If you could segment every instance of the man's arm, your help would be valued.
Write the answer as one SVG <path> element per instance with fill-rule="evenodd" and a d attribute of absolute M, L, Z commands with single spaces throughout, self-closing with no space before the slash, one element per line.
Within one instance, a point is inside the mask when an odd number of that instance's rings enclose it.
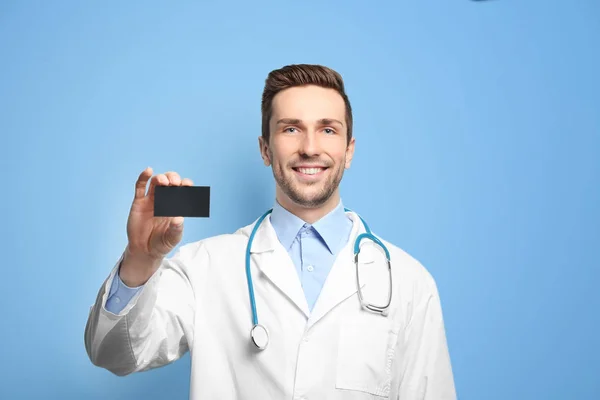
<path fill-rule="evenodd" d="M 436 284 L 430 274 L 426 273 L 425 282 L 421 282 L 415 292 L 415 307 L 406 330 L 405 372 L 400 388 L 399 399 L 416 400 L 453 400 L 457 398 L 445 330 L 441 304 Z"/>
<path fill-rule="evenodd" d="M 192 259 L 191 253 L 197 253 L 189 246 L 182 246 L 171 259 L 164 258 L 157 270 L 124 307 L 117 314 L 106 309 L 109 291 L 117 277 L 121 258 L 99 291 L 95 304 L 91 307 L 85 330 L 85 346 L 89 357 L 93 364 L 106 369 L 120 376 L 159 367 L 175 361 L 188 351 L 193 339 L 193 326 L 195 310 L 195 300 L 189 272 Z"/>

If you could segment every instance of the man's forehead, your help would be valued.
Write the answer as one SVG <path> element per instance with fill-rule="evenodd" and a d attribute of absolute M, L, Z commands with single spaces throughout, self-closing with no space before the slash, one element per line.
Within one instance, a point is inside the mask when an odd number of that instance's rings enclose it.
<path fill-rule="evenodd" d="M 332 118 L 343 118 L 345 114 L 345 104 L 343 99 L 339 93 L 333 89 L 324 88 L 316 86 L 303 86 L 290 88 L 280 92 L 273 99 L 272 109 L 273 117 L 284 118 L 295 118 L 300 119 L 307 118 L 311 119 Z"/>

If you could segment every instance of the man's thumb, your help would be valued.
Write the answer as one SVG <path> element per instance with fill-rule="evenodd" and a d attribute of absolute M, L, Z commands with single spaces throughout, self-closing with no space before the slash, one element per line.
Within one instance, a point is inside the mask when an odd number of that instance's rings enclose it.
<path fill-rule="evenodd" d="M 183 225 L 183 221 L 172 221 L 165 235 L 165 241 L 173 246 L 175 246 L 178 244 L 182 237 Z"/>
<path fill-rule="evenodd" d="M 175 229 L 176 230 L 180 230 L 183 226 L 184 218 L 182 217 L 174 217 L 170 222 L 169 229 L 171 230 Z"/>

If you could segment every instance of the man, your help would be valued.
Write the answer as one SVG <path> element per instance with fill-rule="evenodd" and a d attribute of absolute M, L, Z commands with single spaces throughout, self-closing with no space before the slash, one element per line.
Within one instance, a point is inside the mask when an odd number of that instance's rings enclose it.
<path fill-rule="evenodd" d="M 345 169 L 350 168 L 355 146 L 352 130 L 352 112 L 340 74 L 328 68 L 316 65 L 291 65 L 269 73 L 262 98 L 262 134 L 258 141 L 264 165 L 271 166 L 277 187 L 272 213 L 230 235 L 221 235 L 181 246 L 170 259 L 165 257 L 182 239 L 183 217 L 153 218 L 154 188 L 158 185 L 193 185 L 174 172 L 153 176 L 150 167 L 139 175 L 127 224 L 128 246 L 103 285 L 91 310 L 85 332 L 86 349 L 92 362 L 120 376 L 166 365 L 191 351 L 191 399 L 366 399 L 439 400 L 456 398 L 438 290 L 433 278 L 422 265 L 399 248 L 376 237 L 389 252 L 390 271 L 383 248 L 373 240 L 361 240 L 357 265 L 354 256 L 354 242 L 368 230 L 356 213 L 344 210 L 338 187 Z M 262 335 L 251 335 L 255 307 L 259 324 L 266 328 Z M 362 303 L 387 306 L 386 311 L 363 308 Z M 249 243 L 249 262 L 251 287 L 244 267 Z M 256 303 L 248 301 L 251 289 Z"/>

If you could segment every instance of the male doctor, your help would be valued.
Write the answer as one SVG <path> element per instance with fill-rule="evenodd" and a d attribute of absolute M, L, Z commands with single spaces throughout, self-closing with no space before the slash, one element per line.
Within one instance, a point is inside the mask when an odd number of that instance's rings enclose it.
<path fill-rule="evenodd" d="M 166 257 L 182 239 L 183 217 L 161 218 L 153 216 L 154 190 L 157 185 L 194 185 L 175 172 L 155 175 L 150 167 L 141 173 L 135 185 L 135 195 L 127 223 L 128 245 L 99 291 L 85 328 L 85 347 L 92 363 L 121 376 L 169 364 L 189 351 L 191 356 L 191 399 L 305 399 L 309 400 L 348 399 L 454 400 L 456 396 L 440 301 L 434 279 L 418 261 L 396 246 L 376 236 L 389 251 L 390 271 L 384 249 L 374 240 L 361 240 L 358 261 L 355 265 L 355 239 L 368 230 L 357 214 L 344 208 L 338 189 L 344 172 L 351 164 L 356 142 L 352 135 L 352 110 L 339 73 L 320 65 L 289 65 L 268 74 L 262 98 L 262 134 L 258 141 L 264 165 L 271 167 L 277 185 L 272 211 L 258 224 L 250 251 L 250 266 L 258 323 L 266 329 L 252 337 L 253 317 L 245 264 L 249 237 L 259 219 L 231 234 L 221 235 L 181 245 L 170 259 Z M 387 306 L 385 313 L 363 307 L 363 303 Z"/>

